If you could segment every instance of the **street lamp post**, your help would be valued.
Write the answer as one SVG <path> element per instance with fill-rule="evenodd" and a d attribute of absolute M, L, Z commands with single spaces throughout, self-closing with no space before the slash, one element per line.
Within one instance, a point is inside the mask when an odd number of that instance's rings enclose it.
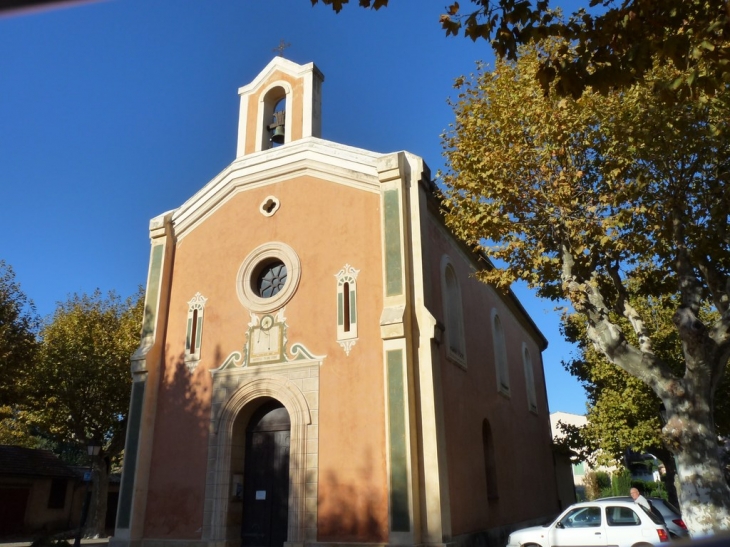
<path fill-rule="evenodd" d="M 93 462 L 95 457 L 100 453 L 101 447 L 100 445 L 92 444 L 87 445 L 87 452 L 90 459 L 90 472 L 89 481 L 87 481 L 81 515 L 74 543 L 74 547 L 80 547 L 81 538 L 88 512 L 89 504 L 89 486 L 93 480 Z"/>

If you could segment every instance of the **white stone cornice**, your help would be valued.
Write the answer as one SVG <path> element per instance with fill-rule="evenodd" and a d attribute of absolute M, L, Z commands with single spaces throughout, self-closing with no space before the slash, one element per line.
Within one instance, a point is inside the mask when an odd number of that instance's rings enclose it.
<path fill-rule="evenodd" d="M 242 157 L 232 163 L 175 211 L 172 218 L 177 239 L 181 239 L 216 209 L 237 193 L 302 176 L 310 176 L 373 193 L 379 193 L 377 161 L 381 154 L 311 137 L 269 150 Z"/>
<path fill-rule="evenodd" d="M 150 220 L 149 225 L 149 229 L 150 239 L 160 238 L 165 236 L 169 227 L 174 210 L 171 210 L 157 216 Z"/>

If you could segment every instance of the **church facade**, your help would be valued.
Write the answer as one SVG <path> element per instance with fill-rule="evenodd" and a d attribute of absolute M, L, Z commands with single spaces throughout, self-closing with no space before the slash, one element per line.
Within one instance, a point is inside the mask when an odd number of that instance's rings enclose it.
<path fill-rule="evenodd" d="M 150 221 L 151 251 L 142 342 L 132 358 L 133 380 L 123 474 L 113 547 L 293 546 L 338 544 L 419 545 L 467 544 L 482 535 L 495 543 L 513 528 L 559 511 L 541 353 L 547 343 L 516 298 L 477 281 L 472 274 L 489 265 L 456 240 L 443 224 L 429 171 L 422 158 L 406 152 L 380 154 L 321 139 L 321 88 L 324 77 L 313 64 L 300 65 L 278 56 L 248 85 L 241 88 L 237 159 L 181 206 Z"/>

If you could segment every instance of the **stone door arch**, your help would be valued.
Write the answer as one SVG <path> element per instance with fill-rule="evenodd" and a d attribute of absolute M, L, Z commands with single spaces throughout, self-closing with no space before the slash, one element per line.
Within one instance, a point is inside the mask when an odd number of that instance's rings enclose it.
<path fill-rule="evenodd" d="M 316 505 L 318 454 L 317 427 L 313 417 L 318 409 L 319 363 L 303 364 L 297 366 L 288 365 L 267 367 L 275 370 L 263 371 L 263 367 L 223 370 L 213 374 L 213 404 L 210 429 L 203 539 L 211 542 L 237 546 L 240 542 L 240 508 L 232 497 L 233 477 L 238 471 L 233 455 L 241 452 L 240 439 L 252 414 L 264 400 L 276 399 L 288 410 L 291 423 L 291 438 L 289 468 L 289 503 L 287 544 L 316 540 Z"/>

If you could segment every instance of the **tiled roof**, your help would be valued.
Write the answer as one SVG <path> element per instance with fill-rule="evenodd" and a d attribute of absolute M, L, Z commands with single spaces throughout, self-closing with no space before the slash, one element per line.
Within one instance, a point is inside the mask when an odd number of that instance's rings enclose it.
<path fill-rule="evenodd" d="M 60 477 L 76 478 L 76 475 L 71 468 L 50 451 L 6 445 L 0 445 L 0 475 Z"/>

